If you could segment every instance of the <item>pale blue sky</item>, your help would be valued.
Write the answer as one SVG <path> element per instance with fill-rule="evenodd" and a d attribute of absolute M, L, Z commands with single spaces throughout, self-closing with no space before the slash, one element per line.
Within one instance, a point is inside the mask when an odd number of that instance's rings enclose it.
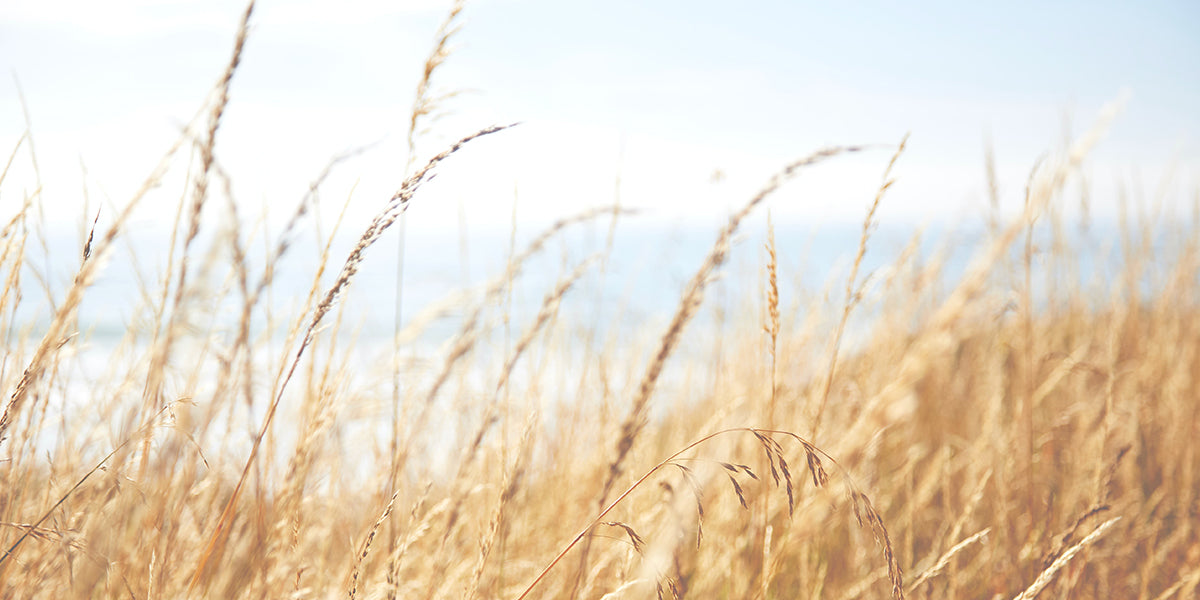
<path fill-rule="evenodd" d="M 1191 202 L 1200 168 L 1200 6 L 1192 2 L 1012 2 L 993 7 L 957 2 L 592 2 L 485 0 L 468 2 L 454 52 L 436 78 L 439 89 L 466 91 L 446 104 L 451 113 L 420 144 L 425 153 L 486 124 L 522 121 L 523 126 L 468 148 L 449 165 L 409 218 L 435 227 L 454 227 L 460 205 L 474 224 L 507 224 L 515 195 L 520 218 L 548 219 L 611 200 L 619 172 L 623 202 L 651 209 L 649 219 L 715 221 L 749 196 L 778 166 L 827 144 L 894 143 L 911 131 L 910 148 L 896 171 L 900 180 L 883 207 L 885 223 L 975 215 L 983 204 L 984 136 L 994 140 L 1005 198 L 1016 205 L 1028 168 L 1041 153 L 1061 146 L 1067 122 L 1076 135 L 1090 125 L 1101 106 L 1127 89 L 1130 99 L 1087 168 L 1103 208 L 1116 181 L 1137 179 L 1150 195 L 1173 168 L 1167 196 Z M 197 110 L 226 62 L 242 4 L 223 0 L 179 2 L 7 0 L 0 13 L 0 149 L 7 155 L 25 126 L 11 76 L 18 76 L 27 99 L 50 216 L 77 222 L 83 160 L 93 195 L 121 203 L 129 196 L 186 119 Z M 365 219 L 400 182 L 407 117 L 420 67 L 446 2 L 261 2 L 217 150 L 248 213 L 258 214 L 266 201 L 277 216 L 287 212 L 328 158 L 344 149 L 383 140 L 370 154 L 342 169 L 324 190 L 330 212 L 358 181 L 352 219 Z M 883 149 L 815 169 L 771 205 L 778 218 L 802 222 L 859 221 L 891 152 Z M 35 185 L 20 159 L 0 191 L 4 215 Z M 170 211 L 148 206 L 143 218 L 151 223 Z M 178 186 L 153 200 L 174 207 Z"/>

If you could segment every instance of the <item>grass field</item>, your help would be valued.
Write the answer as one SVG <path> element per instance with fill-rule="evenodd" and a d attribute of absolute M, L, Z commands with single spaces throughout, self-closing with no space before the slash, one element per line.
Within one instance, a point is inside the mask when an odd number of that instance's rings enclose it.
<path fill-rule="evenodd" d="M 485 129 L 411 167 L 403 184 L 345 258 L 326 249 L 295 315 L 266 314 L 276 266 L 291 258 L 295 230 L 311 220 L 307 198 L 285 231 L 251 248 L 252 224 L 239 217 L 216 161 L 216 139 L 247 30 L 244 21 L 232 61 L 202 114 L 123 211 L 107 215 L 80 240 L 79 270 L 61 294 L 46 293 L 41 263 L 30 259 L 38 237 L 39 193 L 31 191 L 0 233 L 3 416 L 0 423 L 0 597 L 9 598 L 1036 598 L 1194 598 L 1200 591 L 1200 296 L 1200 210 L 1173 216 L 1135 205 L 1111 229 L 1063 217 L 1066 196 L 1105 124 L 1031 168 L 1019 215 L 995 218 L 967 249 L 974 256 L 963 272 L 946 268 L 950 250 L 927 252 L 918 236 L 883 269 L 860 268 L 891 179 L 903 171 L 904 142 L 897 147 L 866 214 L 851 268 L 818 291 L 791 285 L 797 274 L 781 272 L 773 229 L 746 232 L 745 221 L 793 177 L 858 148 L 826 148 L 785 166 L 720 229 L 661 328 L 639 338 L 603 337 L 601 324 L 568 320 L 560 309 L 583 279 L 606 267 L 606 251 L 566 266 L 533 315 L 513 314 L 510 300 L 528 262 L 558 237 L 585 223 L 611 229 L 627 218 L 617 206 L 566 216 L 511 254 L 506 269 L 456 308 L 457 328 L 438 355 L 377 379 L 355 356 L 343 303 L 366 254 L 392 251 L 377 244 L 439 166 L 482 135 L 503 141 L 504 126 Z M 79 369 L 90 340 L 78 311 L 108 263 L 127 259 L 120 249 L 129 218 L 146 192 L 181 163 L 189 175 L 161 276 L 141 282 L 140 302 L 104 373 Z M 738 234 L 749 234 L 759 249 L 753 286 L 725 286 L 735 310 L 701 321 Z M 413 106 L 413 130 L 432 109 L 427 83 L 443 59 L 457 11 L 440 33 Z M 31 302 L 52 316 L 36 325 L 19 318 Z M 29 136 L 19 141 L 7 164 L 33 157 Z M 223 212 L 219 229 L 200 216 Z"/>

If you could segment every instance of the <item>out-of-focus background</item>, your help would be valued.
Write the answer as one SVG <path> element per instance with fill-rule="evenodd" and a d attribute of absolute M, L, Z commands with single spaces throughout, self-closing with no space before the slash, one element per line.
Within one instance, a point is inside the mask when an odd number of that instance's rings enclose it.
<path fill-rule="evenodd" d="M 507 228 L 516 200 L 518 219 L 546 219 L 614 199 L 647 209 L 643 222 L 715 224 L 784 163 L 826 144 L 893 144 L 912 131 L 902 181 L 880 212 L 882 222 L 956 220 L 985 206 L 984 147 L 992 145 L 1003 190 L 1018 191 L 1037 156 L 1090 126 L 1100 106 L 1127 93 L 1129 102 L 1090 161 L 1096 213 L 1112 214 L 1114 186 L 1172 198 L 1166 187 L 1193 185 L 1200 160 L 1200 8 L 1189 2 L 1017 2 L 998 7 L 945 2 L 828 4 L 814 2 L 676 3 L 483 0 L 467 4 L 447 62 L 436 72 L 435 92 L 450 94 L 418 143 L 418 155 L 426 156 L 475 128 L 518 121 L 524 125 L 457 158 L 449 168 L 473 174 L 454 178 L 411 210 L 424 226 L 456 232 L 462 210 L 471 229 Z M 85 182 L 96 201 L 120 203 L 132 193 L 182 125 L 194 115 L 226 62 L 242 3 L 231 1 L 12 1 L 0 8 L 0 143 L 9 149 L 25 128 L 17 85 L 23 90 L 42 175 L 50 220 L 74 218 Z M 350 214 L 367 216 L 399 185 L 405 164 L 410 110 L 424 59 L 449 2 L 272 2 L 260 2 L 221 138 L 220 157 L 248 214 L 293 203 L 333 154 L 376 142 L 378 146 L 335 174 L 324 209 L 335 216 L 351 184 L 358 183 Z M 771 207 L 779 222 L 848 223 L 859 221 L 888 155 L 887 149 L 807 173 L 794 194 Z M 164 202 L 157 216 L 173 214 L 173 202 Z M 22 171 L 26 189 L 36 184 Z M 287 210 L 270 211 L 281 222 Z"/>

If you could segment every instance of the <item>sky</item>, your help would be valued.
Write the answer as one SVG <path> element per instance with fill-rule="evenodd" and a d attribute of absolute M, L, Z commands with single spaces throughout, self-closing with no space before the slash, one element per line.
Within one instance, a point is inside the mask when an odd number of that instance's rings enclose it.
<path fill-rule="evenodd" d="M 437 178 L 413 203 L 407 220 L 420 231 L 507 229 L 512 221 L 546 221 L 613 201 L 643 209 L 642 222 L 717 224 L 787 163 L 828 145 L 873 144 L 872 150 L 812 167 L 769 205 L 776 221 L 813 224 L 861 222 L 897 142 L 911 135 L 879 217 L 886 224 L 971 219 L 986 207 L 985 146 L 992 144 L 1004 205 L 1018 207 L 1027 172 L 1039 157 L 1089 128 L 1105 104 L 1125 97 L 1123 110 L 1084 168 L 1098 216 L 1112 213 L 1117 189 L 1186 209 L 1195 200 L 1200 176 L 1200 5 L 1193 2 L 1011 2 L 1000 5 L 954 2 L 787 2 L 478 0 L 467 2 L 450 55 L 433 77 L 444 114 L 416 139 L 420 160 L 482 126 L 520 122 L 519 126 L 473 143 L 446 162 Z M 0 149 L 7 157 L 29 123 L 40 180 L 24 144 L 0 188 L 0 216 L 7 218 L 41 182 L 41 202 L 49 225 L 76 228 L 85 218 L 83 199 L 122 207 L 206 98 L 227 62 L 244 3 L 221 0 L 5 0 L 0 9 Z M 408 118 L 420 72 L 448 2 L 355 0 L 336 2 L 264 0 L 258 4 L 215 151 L 245 218 L 282 222 L 332 155 L 369 145 L 364 154 L 340 167 L 322 189 L 322 218 L 331 222 L 349 197 L 347 219 L 354 229 L 380 208 L 405 177 Z M 138 211 L 137 224 L 169 224 L 183 188 L 184 165 L 177 163 L 166 185 Z"/>

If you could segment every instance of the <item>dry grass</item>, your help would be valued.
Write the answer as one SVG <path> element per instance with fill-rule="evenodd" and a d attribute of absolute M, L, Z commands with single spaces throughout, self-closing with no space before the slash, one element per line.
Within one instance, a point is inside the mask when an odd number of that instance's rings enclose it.
<path fill-rule="evenodd" d="M 252 6 L 246 12 L 232 59 L 207 106 L 125 206 L 84 233 L 82 262 L 68 287 L 41 310 L 49 319 L 36 329 L 17 310 L 44 301 L 31 245 L 41 193 L 34 188 L 0 231 L 0 333 L 6 344 L 0 379 L 7 398 L 0 433 L 0 597 L 27 598 L 841 598 L 1192 598 L 1200 587 L 1200 400 L 1200 224 L 1146 215 L 1120 220 L 1121 258 L 1106 275 L 1085 279 L 1079 263 L 1105 250 L 1095 234 L 1067 235 L 1060 205 L 1104 123 L 1062 153 L 1049 155 L 1031 172 L 1020 215 L 1008 221 L 992 214 L 964 274 L 947 273 L 945 253 L 923 254 L 916 238 L 884 269 L 860 277 L 876 214 L 904 145 L 896 150 L 864 221 L 851 272 L 835 307 L 818 299 L 794 312 L 781 308 L 810 293 L 781 283 L 791 280 L 768 226 L 762 293 L 744 293 L 725 332 L 714 336 L 694 323 L 731 252 L 731 241 L 750 213 L 793 176 L 849 148 L 823 151 L 787 166 L 731 218 L 685 288 L 664 330 L 644 338 L 604 340 L 601 327 L 562 316 L 596 266 L 606 278 L 614 228 L 629 212 L 614 205 L 563 218 L 510 257 L 507 268 L 462 307 L 457 333 L 419 368 L 376 374 L 356 359 L 341 310 L 365 256 L 399 218 L 440 163 L 501 126 L 473 133 L 410 172 L 334 273 L 329 232 L 309 289 L 277 340 L 252 325 L 276 319 L 265 302 L 313 199 L 305 197 L 261 261 L 249 259 L 253 229 L 238 216 L 215 139 L 244 43 Z M 105 373 L 84 377 L 89 338 L 78 312 L 142 198 L 160 183 L 188 142 L 198 149 L 181 201 L 165 274 L 139 291 L 144 301 Z M 574 227 L 606 216 L 613 219 L 601 253 L 567 262 L 533 315 L 514 313 L 507 301 L 531 260 Z M 413 129 L 435 106 L 427 85 L 457 27 L 460 1 L 439 33 L 414 108 Z M 36 160 L 27 131 L 0 172 L 0 191 L 14 161 Z M 499 324 L 527 318 L 514 339 L 497 344 Z M 394 406 L 387 390 L 398 376 L 408 378 Z M 866 332 L 862 342 L 845 342 L 851 327 Z M 314 180 L 313 195 L 340 158 Z"/>

